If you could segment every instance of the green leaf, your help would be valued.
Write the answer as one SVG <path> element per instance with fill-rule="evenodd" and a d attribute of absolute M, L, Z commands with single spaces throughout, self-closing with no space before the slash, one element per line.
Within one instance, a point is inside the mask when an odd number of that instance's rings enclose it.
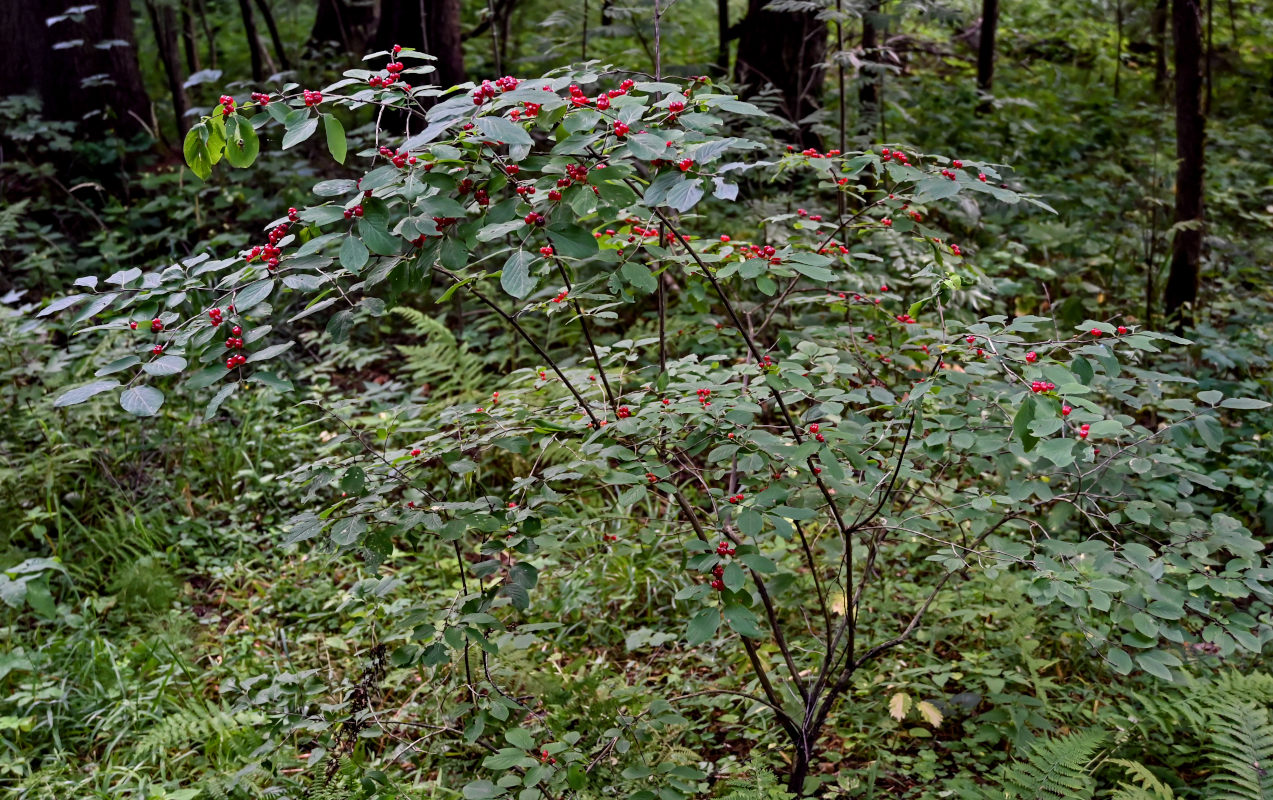
<path fill-rule="evenodd" d="M 187 164 L 193 173 L 202 180 L 206 180 L 210 177 L 212 165 L 208 147 L 201 134 L 200 126 L 195 126 L 188 132 L 183 145 L 183 153 Z"/>
<path fill-rule="evenodd" d="M 296 343 L 289 341 L 284 343 L 273 345 L 256 352 L 250 354 L 247 359 L 247 363 L 258 363 L 275 357 L 290 349 Z"/>
<path fill-rule="evenodd" d="M 1252 398 L 1226 398 L 1220 404 L 1221 408 L 1240 410 L 1258 410 L 1270 407 L 1271 403 L 1265 401 Z"/>
<path fill-rule="evenodd" d="M 1037 445 L 1036 453 L 1049 460 L 1059 468 L 1063 469 L 1074 463 L 1073 449 L 1076 441 L 1070 438 L 1050 438 Z"/>
<path fill-rule="evenodd" d="M 535 261 L 534 257 L 525 251 L 519 250 L 510 255 L 503 267 L 500 280 L 502 289 L 510 295 L 518 299 L 523 299 L 531 293 L 538 283 L 538 279 L 530 275 L 529 268 Z"/>
<path fill-rule="evenodd" d="M 483 767 L 494 770 L 507 770 L 517 766 L 528 757 L 524 750 L 512 748 L 502 748 L 497 753 L 487 756 L 482 763 Z"/>
<path fill-rule="evenodd" d="M 358 237 L 351 235 L 346 237 L 341 246 L 339 253 L 339 260 L 342 267 L 353 274 L 357 274 L 366 264 L 369 259 L 368 249 Z"/>
<path fill-rule="evenodd" d="M 720 621 L 720 612 L 714 608 L 703 608 L 689 621 L 687 635 L 687 642 L 691 647 L 701 644 L 714 636 L 719 627 Z"/>
<path fill-rule="evenodd" d="M 571 223 L 555 223 L 547 228 L 547 233 L 556 254 L 570 258 L 587 258 L 598 253 L 599 249 L 596 239 L 592 234 L 577 224 Z"/>
<path fill-rule="evenodd" d="M 624 263 L 620 271 L 624 279 L 634 288 L 645 294 L 652 294 L 657 288 L 657 282 L 653 274 L 643 263 L 636 261 L 629 261 Z"/>
<path fill-rule="evenodd" d="M 379 255 L 388 256 L 397 255 L 400 249 L 401 240 L 384 229 L 374 224 L 369 220 L 361 219 L 358 223 L 358 233 L 367 247 L 373 252 Z"/>
<path fill-rule="evenodd" d="M 171 355 L 163 355 L 143 364 L 142 368 L 147 374 L 159 376 L 178 374 L 187 367 L 187 360 L 181 356 Z"/>
<path fill-rule="evenodd" d="M 209 402 L 205 409 L 202 419 L 206 422 L 212 419 L 216 414 L 222 404 L 238 387 L 238 382 L 228 384 L 220 389 Z"/>
<path fill-rule="evenodd" d="M 65 407 L 82 403 L 96 395 L 114 388 L 120 385 L 117 380 L 108 380 L 104 381 L 98 381 L 66 391 L 54 401 L 54 407 Z"/>
<path fill-rule="evenodd" d="M 339 119 L 330 114 L 323 114 L 324 130 L 329 151 L 334 159 L 339 163 L 343 164 L 346 158 L 347 148 L 345 131 Z"/>
<path fill-rule="evenodd" d="M 759 626 L 757 617 L 749 608 L 737 603 L 728 603 L 724 610 L 724 616 L 731 629 L 743 636 L 750 638 L 758 638 L 763 637 L 764 633 Z"/>
<path fill-rule="evenodd" d="M 1022 443 L 1026 453 L 1034 448 L 1039 440 L 1030 432 L 1030 423 L 1033 421 L 1036 409 L 1034 396 L 1026 396 L 1013 419 L 1013 428 L 1014 432 Z"/>
<path fill-rule="evenodd" d="M 308 117 L 299 124 L 293 127 L 289 127 L 285 133 L 282 142 L 282 149 L 286 150 L 309 139 L 317 130 L 318 120 L 312 117 Z"/>
<path fill-rule="evenodd" d="M 530 750 L 535 748 L 536 744 L 535 740 L 531 733 L 522 728 L 514 728 L 505 732 L 504 737 L 507 743 L 522 750 Z"/>
<path fill-rule="evenodd" d="M 1173 677 L 1168 667 L 1168 660 L 1163 653 L 1156 651 L 1147 651 L 1136 656 L 1135 661 L 1146 672 L 1167 681 L 1172 681 Z"/>
<path fill-rule="evenodd" d="M 252 374 L 248 380 L 260 383 L 273 390 L 282 393 L 291 392 L 294 388 L 290 380 L 278 376 L 268 371 L 257 371 Z"/>
<path fill-rule="evenodd" d="M 697 179 L 686 179 L 682 176 L 683 180 L 675 184 L 669 189 L 665 202 L 668 206 L 680 212 L 689 211 L 705 194 Z"/>
<path fill-rule="evenodd" d="M 161 391 L 151 386 L 137 386 L 126 390 L 122 393 L 119 401 L 122 408 L 126 411 L 137 416 L 154 416 L 162 406 L 165 398 Z"/>
<path fill-rule="evenodd" d="M 234 297 L 234 302 L 237 312 L 241 314 L 246 312 L 266 299 L 272 291 L 276 282 L 271 278 L 266 278 L 250 284 L 237 292 Z"/>
<path fill-rule="evenodd" d="M 494 116 L 480 116 L 475 121 L 478 127 L 486 136 L 512 146 L 529 146 L 534 142 L 528 132 L 520 125 L 502 117 Z"/>
<path fill-rule="evenodd" d="M 668 157 L 668 149 L 665 139 L 650 133 L 639 133 L 628 136 L 625 141 L 633 155 L 637 158 L 646 161 Z"/>
<path fill-rule="evenodd" d="M 232 115 L 226 129 L 227 141 L 225 147 L 225 158 L 234 168 L 246 168 L 251 166 L 258 156 L 260 147 L 257 135 L 251 124 L 246 120 L 236 115 Z"/>
<path fill-rule="evenodd" d="M 1197 396 L 1199 400 L 1209 405 L 1214 406 L 1221 402 L 1223 396 L 1223 392 L 1212 390 L 1199 392 Z"/>

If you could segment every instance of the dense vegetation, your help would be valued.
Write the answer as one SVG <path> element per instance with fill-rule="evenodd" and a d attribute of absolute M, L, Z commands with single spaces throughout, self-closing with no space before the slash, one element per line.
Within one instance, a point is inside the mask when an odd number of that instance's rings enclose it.
<path fill-rule="evenodd" d="M 1273 412 L 1273 142 L 1269 36 L 1259 3 L 833 2 L 330 0 L 147 0 L 0 9 L 0 260 L 2 559 L 0 563 L 0 787 L 12 798 L 597 798 L 986 797 L 1273 798 L 1273 676 L 1262 663 L 1273 635 Z"/>

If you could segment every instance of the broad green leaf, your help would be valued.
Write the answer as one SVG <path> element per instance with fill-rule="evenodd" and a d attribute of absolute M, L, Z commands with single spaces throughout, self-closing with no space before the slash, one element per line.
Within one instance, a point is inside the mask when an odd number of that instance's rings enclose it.
<path fill-rule="evenodd" d="M 475 121 L 478 128 L 487 136 L 511 146 L 523 145 L 528 146 L 532 144 L 533 140 L 527 131 L 519 124 L 499 116 L 480 116 Z"/>
<path fill-rule="evenodd" d="M 342 124 L 338 118 L 331 114 L 323 114 L 324 130 L 329 151 L 334 159 L 339 163 L 344 164 L 346 157 L 347 149 L 345 132 Z"/>
<path fill-rule="evenodd" d="M 165 398 L 162 392 L 156 388 L 149 386 L 138 386 L 127 389 L 122 393 L 119 401 L 122 408 L 126 411 L 137 416 L 154 416 L 162 406 Z"/>
<path fill-rule="evenodd" d="M 54 402 L 54 407 L 65 407 L 82 403 L 96 395 L 119 386 L 119 382 L 115 380 L 99 381 L 71 389 L 58 396 Z"/>
<path fill-rule="evenodd" d="M 237 115 L 231 115 L 230 120 L 226 127 L 225 159 L 235 168 L 243 168 L 250 167 L 257 158 L 259 151 L 259 142 L 257 134 L 250 123 Z"/>
<path fill-rule="evenodd" d="M 250 354 L 247 359 L 247 363 L 257 363 L 268 360 L 277 356 L 290 349 L 295 343 L 291 341 L 274 345 Z"/>
<path fill-rule="evenodd" d="M 312 136 L 317 129 L 318 121 L 315 117 L 308 117 L 301 122 L 293 127 L 289 127 L 285 133 L 282 142 L 282 149 L 286 150 L 294 146 L 303 142 Z"/>
<path fill-rule="evenodd" d="M 173 355 L 161 355 L 153 360 L 143 363 L 142 368 L 147 374 L 161 376 L 177 374 L 184 370 L 187 364 L 187 360 L 181 356 Z"/>
<path fill-rule="evenodd" d="M 589 231 L 574 223 L 554 223 L 547 228 L 547 234 L 557 255 L 570 258 L 587 258 L 598 253 L 599 249 L 596 239 Z"/>
<path fill-rule="evenodd" d="M 724 609 L 724 617 L 730 628 L 741 635 L 750 638 L 760 638 L 764 636 L 764 632 L 759 626 L 757 617 L 750 609 L 738 603 L 727 603 Z"/>
<path fill-rule="evenodd" d="M 234 296 L 234 303 L 238 313 L 244 313 L 269 297 L 275 285 L 274 278 L 265 278 L 250 284 L 237 292 Z"/>
<path fill-rule="evenodd" d="M 353 274 L 358 274 L 368 261 L 369 255 L 367 248 L 357 236 L 348 235 L 342 243 L 339 253 L 339 260 L 342 267 Z"/>
<path fill-rule="evenodd" d="M 522 299 L 531 294 L 539 280 L 530 274 L 530 267 L 536 259 L 526 251 L 518 250 L 511 254 L 504 264 L 500 277 L 501 286 L 508 294 L 518 299 Z"/>
<path fill-rule="evenodd" d="M 700 609 L 689 622 L 687 634 L 687 642 L 691 647 L 701 644 L 714 636 L 719 627 L 720 621 L 720 612 L 714 607 Z"/>
<path fill-rule="evenodd" d="M 205 422 L 211 420 L 217 413 L 223 402 L 238 388 L 238 383 L 234 382 L 224 386 L 215 394 L 206 407 L 203 416 Z"/>
<path fill-rule="evenodd" d="M 1220 402 L 1220 408 L 1239 410 L 1258 410 L 1270 407 L 1271 403 L 1265 401 L 1252 398 L 1227 398 Z"/>
<path fill-rule="evenodd" d="M 624 279 L 637 290 L 645 294 L 651 294 L 657 290 L 657 280 L 649 269 L 642 263 L 638 261 L 629 261 L 624 263 L 620 271 Z"/>

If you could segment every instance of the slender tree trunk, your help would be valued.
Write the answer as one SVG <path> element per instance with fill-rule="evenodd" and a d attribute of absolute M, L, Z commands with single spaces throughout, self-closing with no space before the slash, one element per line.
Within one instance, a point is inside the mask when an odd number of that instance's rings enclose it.
<path fill-rule="evenodd" d="M 862 79 L 858 97 L 860 113 L 858 128 L 860 134 L 869 136 L 874 129 L 881 110 L 880 105 L 880 91 L 878 67 L 879 34 L 877 23 L 882 7 L 882 0 L 872 0 L 862 19 L 862 32 L 861 45 L 863 53 L 863 62 L 867 65 L 862 72 Z"/>
<path fill-rule="evenodd" d="M 1202 112 L 1202 32 L 1199 0 L 1172 0 L 1172 24 L 1176 81 L 1176 153 L 1178 165 L 1175 192 L 1175 221 L 1178 226 L 1173 241 L 1170 271 L 1165 290 L 1164 307 L 1168 318 L 1175 318 L 1178 328 L 1191 324 L 1193 308 L 1198 296 L 1202 242 L 1205 141 L 1205 118 Z"/>
<path fill-rule="evenodd" d="M 259 83 L 263 81 L 265 77 L 263 65 L 263 57 L 261 45 L 257 32 L 251 0 L 239 0 L 239 6 L 249 51 L 253 80 Z"/>
<path fill-rule="evenodd" d="M 179 137 L 184 136 L 189 126 L 186 114 L 188 104 L 178 49 L 177 26 L 173 9 L 168 4 L 158 8 L 153 0 L 146 0 L 145 4 L 154 34 L 160 60 L 163 66 L 172 100 L 175 122 Z"/>
<path fill-rule="evenodd" d="M 1155 6 L 1151 15 L 1155 52 L 1154 91 L 1159 98 L 1165 98 L 1168 78 L 1167 63 L 1167 36 L 1168 0 L 1156 0 Z"/>
<path fill-rule="evenodd" d="M 12 95 L 30 93 L 44 95 L 49 73 L 48 65 L 52 54 L 49 28 L 44 19 L 53 11 L 40 9 L 35 2 L 10 2 L 0 2 L 0 95 Z M 74 38 L 63 30 L 63 22 L 51 29 L 58 39 Z"/>
<path fill-rule="evenodd" d="M 437 85 L 448 87 L 466 81 L 466 73 L 463 59 L 460 0 L 384 0 L 381 9 L 381 16 L 372 45 L 373 49 L 387 49 L 396 44 L 417 49 L 435 56 L 436 71 L 431 76 Z"/>
<path fill-rule="evenodd" d="M 291 70 L 290 65 L 282 39 L 273 14 L 266 0 L 255 0 L 271 39 L 273 48 L 282 70 Z"/>
<path fill-rule="evenodd" d="M 190 75 L 201 70 L 200 60 L 195 37 L 194 19 L 190 12 L 188 2 L 183 0 L 181 7 L 181 36 L 187 71 Z"/>
<path fill-rule="evenodd" d="M 1204 115 L 1211 116 L 1213 96 L 1213 22 L 1214 0 L 1207 0 L 1206 19 L 1205 76 L 1205 94 Z"/>
<path fill-rule="evenodd" d="M 216 69 L 218 64 L 216 44 L 216 38 L 208 18 L 206 6 L 204 0 L 195 0 L 198 5 L 198 16 L 207 44 L 208 52 L 207 61 L 209 69 Z"/>
<path fill-rule="evenodd" d="M 101 0 L 94 5 L 85 6 L 78 19 L 70 18 L 46 26 L 44 19 L 78 3 L 73 0 L 64 0 L 55 5 L 29 2 L 0 2 L 0 35 L 6 60 L 14 53 L 31 58 L 12 72 L 8 66 L 0 73 L 0 82 L 8 84 L 10 76 L 29 76 L 17 80 L 39 90 L 44 102 L 44 113 L 49 118 L 82 122 L 91 129 L 113 129 L 126 135 L 150 130 L 152 114 L 140 70 L 131 7 L 128 0 Z M 24 22 L 24 11 L 34 13 L 39 26 L 47 31 L 10 29 L 3 15 L 14 14 L 16 23 Z M 82 86 L 85 79 L 108 75 L 110 80 L 90 87 Z M 54 52 L 50 49 L 54 43 L 78 41 L 83 43 Z M 31 42 L 15 41 L 30 36 Z"/>
<path fill-rule="evenodd" d="M 1121 70 L 1124 18 L 1122 0 L 1116 0 L 1116 34 L 1115 57 L 1115 69 L 1113 89 L 1115 100 L 1119 98 L 1120 92 Z"/>
<path fill-rule="evenodd" d="M 716 70 L 719 76 L 723 77 L 729 74 L 730 47 L 729 4 L 728 0 L 717 0 L 717 28 L 718 32 L 717 53 L 715 61 Z"/>
<path fill-rule="evenodd" d="M 782 96 L 782 115 L 798 127 L 797 141 L 804 147 L 820 146 L 820 142 L 806 120 L 821 107 L 821 89 L 825 73 L 828 36 L 827 21 L 819 18 L 815 10 L 775 11 L 766 9 L 767 0 L 750 0 L 747 15 L 737 27 L 739 42 L 734 68 L 736 80 L 748 94 L 755 94 L 768 85 L 775 87 Z"/>
<path fill-rule="evenodd" d="M 344 53 L 361 53 L 366 49 L 367 41 L 375 26 L 375 7 L 370 4 L 349 5 L 345 0 L 318 0 L 315 18 L 307 44 L 307 50 L 317 53 L 334 44 Z"/>
<path fill-rule="evenodd" d="M 982 17 L 978 50 L 977 69 L 977 85 L 981 100 L 978 105 L 978 113 L 987 113 L 991 107 L 991 96 L 993 88 L 996 54 L 996 42 L 999 11 L 999 0 L 982 0 Z"/>

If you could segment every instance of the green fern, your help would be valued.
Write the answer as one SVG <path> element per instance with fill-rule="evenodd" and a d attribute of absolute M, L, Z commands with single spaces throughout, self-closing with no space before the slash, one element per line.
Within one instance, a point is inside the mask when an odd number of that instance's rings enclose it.
<path fill-rule="evenodd" d="M 1250 703 L 1236 700 L 1216 707 L 1211 716 L 1212 741 L 1209 750 L 1216 770 L 1207 783 L 1207 797 L 1211 800 L 1273 800 L 1273 731 L 1273 725 L 1268 710 Z"/>
<path fill-rule="evenodd" d="M 1069 800 L 1092 797 L 1095 787 L 1091 772 L 1092 762 L 1106 734 L 1099 730 L 1088 730 L 1067 736 L 1039 741 L 1030 746 L 1026 759 L 1006 768 L 1003 784 L 1006 797 L 1024 800 L 1049 800 L 1054 797 Z"/>
<path fill-rule="evenodd" d="M 734 779 L 728 782 L 726 788 L 730 790 L 723 800 L 792 800 L 795 796 L 784 789 L 774 774 L 759 762 L 754 760 L 748 766 L 746 776 Z"/>
<path fill-rule="evenodd" d="M 1172 788 L 1164 783 L 1146 767 L 1138 762 L 1121 759 L 1110 759 L 1107 764 L 1123 767 L 1130 775 L 1133 782 L 1119 782 L 1114 792 L 1111 796 L 1111 800 L 1175 800 L 1176 796 Z"/>
<path fill-rule="evenodd" d="M 207 744 L 228 737 L 264 722 L 264 716 L 259 712 L 251 709 L 237 711 L 198 704 L 168 714 L 151 728 L 134 746 L 137 753 L 151 753 L 183 748 L 192 744 Z"/>
<path fill-rule="evenodd" d="M 474 399 L 483 392 L 485 363 L 481 356 L 471 351 L 448 330 L 443 323 L 413 308 L 407 307 L 395 307 L 392 312 L 405 319 L 413 332 L 425 341 L 419 345 L 398 345 L 397 349 L 406 359 L 406 369 L 417 384 L 430 384 L 430 400 L 441 404 Z"/>

